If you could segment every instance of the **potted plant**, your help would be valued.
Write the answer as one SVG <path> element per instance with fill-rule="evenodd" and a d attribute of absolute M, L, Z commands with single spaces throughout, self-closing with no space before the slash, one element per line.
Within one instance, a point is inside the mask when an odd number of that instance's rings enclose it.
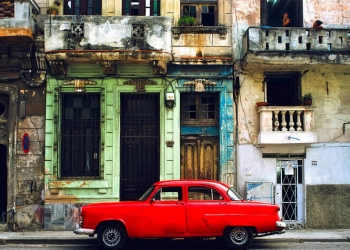
<path fill-rule="evenodd" d="M 178 26 L 195 26 L 197 23 L 197 21 L 195 17 L 188 16 L 185 16 L 181 17 L 178 21 Z"/>
<path fill-rule="evenodd" d="M 307 106 L 311 106 L 312 105 L 312 101 L 313 95 L 312 96 L 311 92 L 310 92 L 306 94 L 302 97 L 303 101 L 303 105 Z"/>
<path fill-rule="evenodd" d="M 59 10 L 58 7 L 54 6 L 49 6 L 47 9 L 46 13 L 49 15 L 57 15 Z"/>

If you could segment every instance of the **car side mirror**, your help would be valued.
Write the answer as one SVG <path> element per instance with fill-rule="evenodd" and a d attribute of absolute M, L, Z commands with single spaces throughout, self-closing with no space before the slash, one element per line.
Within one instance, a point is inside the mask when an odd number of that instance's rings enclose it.
<path fill-rule="evenodd" d="M 150 203 L 155 203 L 156 199 L 153 197 L 152 199 L 151 197 Z"/>

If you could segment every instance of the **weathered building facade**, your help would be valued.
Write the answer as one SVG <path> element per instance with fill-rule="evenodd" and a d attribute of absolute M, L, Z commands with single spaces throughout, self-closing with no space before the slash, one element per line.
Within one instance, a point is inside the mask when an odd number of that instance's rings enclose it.
<path fill-rule="evenodd" d="M 46 96 L 45 84 L 46 64 L 43 51 L 44 45 L 43 37 L 34 21 L 40 10 L 39 6 L 33 1 L 0 1 L 0 8 L 0 117 L 0 209 L 1 221 L 9 221 L 9 228 L 16 229 L 30 224 L 42 228 L 43 220 L 44 161 L 45 100 Z"/>
<path fill-rule="evenodd" d="M 350 116 L 349 83 L 349 48 L 348 37 L 350 1 L 295 1 L 260 1 L 235 1 L 233 8 L 233 32 L 235 67 L 236 104 L 237 130 L 237 159 L 238 191 L 253 200 L 266 200 L 280 204 L 282 208 L 281 214 L 289 224 L 305 226 L 311 228 L 348 228 L 349 219 L 343 216 L 349 212 L 349 189 L 350 177 L 349 166 L 350 140 L 349 126 Z M 282 27 L 282 20 L 284 12 L 288 12 L 292 22 L 291 27 Z M 312 106 L 305 106 L 302 101 L 304 95 L 310 92 L 313 96 Z M 323 29 L 312 29 L 313 22 L 318 19 L 323 20 Z"/>
<path fill-rule="evenodd" d="M 78 219 L 78 208 L 81 204 L 104 200 L 136 200 L 155 181 L 166 179 L 193 178 L 206 179 L 224 179 L 233 184 L 233 162 L 232 71 L 231 14 L 225 14 L 231 5 L 215 1 L 194 8 L 200 10 L 205 7 L 211 14 L 211 26 L 181 27 L 176 24 L 186 7 L 179 1 L 118 1 L 112 8 L 102 5 L 102 16 L 92 15 L 79 16 L 75 15 L 49 16 L 45 21 L 45 53 L 50 66 L 51 74 L 47 79 L 47 96 L 45 150 L 45 208 L 44 229 L 49 230 L 71 230 Z M 203 21 L 206 14 L 203 10 Z"/>
<path fill-rule="evenodd" d="M 350 149 L 349 122 L 349 47 L 348 42 L 350 1 L 342 1 L 341 6 L 334 1 L 296 0 L 282 1 L 256 0 L 172 0 L 124 0 L 120 1 L 92 1 L 86 5 L 79 1 L 62 1 L 58 6 L 58 15 L 46 15 L 47 2 L 38 2 L 42 10 L 32 1 L 13 2 L 23 14 L 0 19 L 1 72 L 0 85 L 0 165 L 1 189 L 7 188 L 0 200 L 1 210 L 8 211 L 16 206 L 15 223 L 24 228 L 36 225 L 47 230 L 71 230 L 79 218 L 78 207 L 89 202 L 137 199 L 149 185 L 158 180 L 187 178 L 220 180 L 234 187 L 246 198 L 281 204 L 281 214 L 290 226 L 299 225 L 311 228 L 346 228 L 350 224 L 347 217 L 350 176 L 348 166 Z M 293 24 L 289 27 L 281 27 L 283 12 L 289 12 Z M 311 92 L 313 100 L 312 106 L 305 106 L 302 101 L 305 94 Z M 324 28 L 320 30 L 312 29 L 312 23 L 317 19 L 322 19 Z M 192 26 L 181 26 L 185 21 L 181 17 L 195 17 Z M 10 212 L 6 218 L 11 222 Z"/>

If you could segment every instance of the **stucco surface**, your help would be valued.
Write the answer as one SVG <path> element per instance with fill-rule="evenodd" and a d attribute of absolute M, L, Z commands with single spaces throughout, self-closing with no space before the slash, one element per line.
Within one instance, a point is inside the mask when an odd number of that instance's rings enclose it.
<path fill-rule="evenodd" d="M 310 185 L 306 186 L 306 193 L 307 197 L 306 202 L 306 226 L 309 228 L 327 228 L 336 229 L 349 228 L 350 220 L 349 213 L 350 215 L 350 184 L 346 185 Z"/>

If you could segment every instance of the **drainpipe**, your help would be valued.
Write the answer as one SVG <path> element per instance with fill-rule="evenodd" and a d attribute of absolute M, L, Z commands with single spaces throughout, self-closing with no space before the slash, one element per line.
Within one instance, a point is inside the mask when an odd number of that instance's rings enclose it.
<path fill-rule="evenodd" d="M 238 191 L 238 152 L 237 154 L 238 148 L 238 102 L 240 91 L 240 87 L 239 76 L 236 76 L 233 81 L 233 89 L 234 95 L 233 95 L 235 106 L 235 120 L 234 118 L 235 124 L 235 144 L 234 142 L 235 148 L 235 165 L 235 185 L 234 189 Z"/>
<path fill-rule="evenodd" d="M 346 124 L 350 124 L 350 122 L 346 122 L 344 123 L 343 124 L 343 136 L 345 133 L 346 127 L 345 126 Z"/>

